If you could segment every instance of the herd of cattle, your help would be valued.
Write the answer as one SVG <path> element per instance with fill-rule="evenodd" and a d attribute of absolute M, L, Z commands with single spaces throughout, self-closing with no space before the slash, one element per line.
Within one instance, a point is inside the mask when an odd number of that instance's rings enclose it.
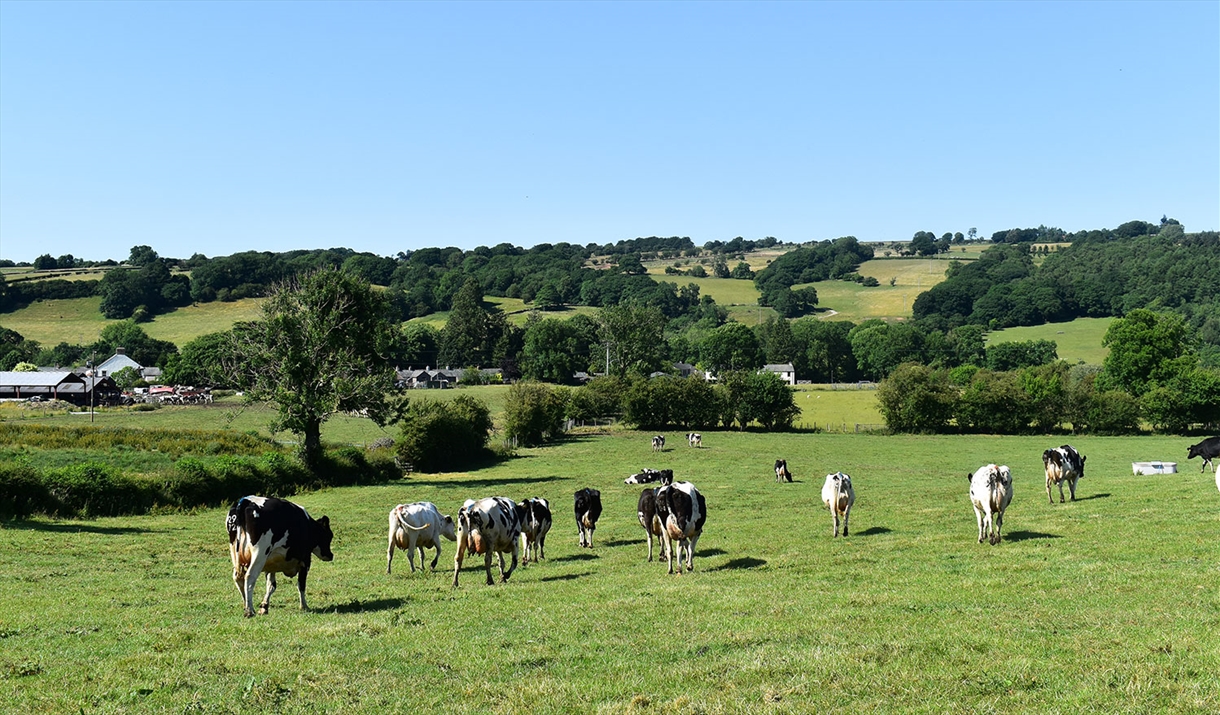
<path fill-rule="evenodd" d="M 548 500 L 534 497 L 521 502 L 497 496 L 465 501 L 455 521 L 430 502 L 396 505 L 389 513 L 387 570 L 390 574 L 395 548 L 406 551 L 413 572 L 416 549 L 423 569 L 426 548 L 436 549 L 430 568 L 435 569 L 440 558 L 442 539 L 458 542 L 452 584 L 456 588 L 464 558 L 472 553 L 483 556 L 488 585 L 492 585 L 492 555 L 497 555 L 502 583 L 507 581 L 519 562 L 545 559 L 545 541 L 553 520 Z M 327 516 L 315 520 L 298 504 L 272 497 L 246 496 L 229 510 L 226 522 L 235 583 L 243 599 L 246 617 L 254 616 L 253 593 L 259 574 L 266 574 L 266 591 L 258 613 L 266 613 L 276 586 L 276 573 L 296 578 L 301 610 L 306 610 L 306 582 L 313 555 L 331 562 L 333 533 Z M 653 537 L 657 538 L 672 575 L 676 551 L 679 575 L 684 561 L 688 571 L 693 570 L 694 552 L 708 516 L 705 499 L 692 482 L 674 481 L 673 471 L 646 469 L 623 480 L 627 485 L 660 485 L 643 489 L 638 500 L 637 517 L 647 536 L 649 562 L 653 561 Z M 970 499 L 976 515 L 979 543 L 1000 544 L 1004 512 L 1012 500 L 1012 476 L 1008 465 L 987 464 L 968 475 Z M 1057 485 L 1062 503 L 1065 482 L 1075 502 L 1077 482 L 1083 477 L 1086 458 L 1069 444 L 1043 452 L 1047 498 L 1053 505 L 1052 488 Z M 831 516 L 833 537 L 848 536 L 850 512 L 856 497 L 850 476 L 841 472 L 826 475 L 820 495 Z M 595 527 L 603 509 L 598 489 L 584 488 L 574 494 L 574 513 L 581 547 L 592 548 Z M 1220 455 L 1220 437 L 1210 438 L 1188 448 L 1188 458 L 1203 457 L 1202 472 Z M 774 463 L 777 481 L 793 481 L 785 459 Z M 700 434 L 686 436 L 691 447 L 701 446 Z M 652 438 L 654 450 L 665 442 L 663 435 Z M 505 554 L 511 554 L 511 565 L 505 570 Z"/>

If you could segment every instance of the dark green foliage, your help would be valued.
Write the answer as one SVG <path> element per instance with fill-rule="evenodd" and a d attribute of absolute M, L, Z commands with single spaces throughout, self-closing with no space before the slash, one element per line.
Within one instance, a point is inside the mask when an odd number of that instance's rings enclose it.
<path fill-rule="evenodd" d="M 89 347 L 90 351 L 96 355 L 99 362 L 111 356 L 119 347 L 123 347 L 127 356 L 143 366 L 166 366 L 171 358 L 178 352 L 177 346 L 171 342 L 154 339 L 132 320 L 125 320 L 105 326 L 102 330 L 99 340 Z"/>
<path fill-rule="evenodd" d="M 879 380 L 887 376 L 900 364 L 906 362 L 927 362 L 924 349 L 925 335 L 921 329 L 909 323 L 888 323 L 874 318 L 852 328 L 848 336 L 860 373 L 867 379 Z"/>
<path fill-rule="evenodd" d="M 1019 374 L 1014 372 L 996 372 L 984 369 L 976 372 L 967 387 L 957 398 L 955 416 L 959 428 L 963 431 L 996 434 L 1019 434 L 1028 431 L 1032 416 L 1032 401 L 1022 387 Z"/>
<path fill-rule="evenodd" d="M 886 381 L 881 383 L 877 390 L 877 397 L 881 413 L 889 429 L 896 432 L 934 433 L 946 431 L 954 414 L 958 392 L 950 385 L 948 373 L 944 370 L 935 370 L 926 366 L 913 363 L 905 363 L 896 368 Z"/>
<path fill-rule="evenodd" d="M 1044 340 L 1034 340 L 1021 342 L 1006 342 L 988 346 L 985 351 L 986 365 L 991 371 L 1008 371 L 1022 368 L 1047 364 L 1057 359 L 1057 345 L 1054 341 Z"/>
<path fill-rule="evenodd" d="M 700 364 L 706 369 L 716 373 L 737 370 L 747 370 L 759 368 L 764 364 L 764 353 L 754 332 L 742 323 L 731 322 L 714 329 L 703 339 L 700 351 Z"/>
<path fill-rule="evenodd" d="M 228 332 L 201 335 L 183 346 L 180 354 L 171 356 L 168 360 L 162 378 L 164 383 L 174 385 L 188 385 L 202 387 L 220 387 L 234 384 L 232 376 L 225 370 L 224 365 L 234 363 L 235 357 L 232 353 L 234 343 L 232 335 Z"/>
<path fill-rule="evenodd" d="M 776 374 L 768 372 L 735 371 L 721 374 L 714 390 L 716 397 L 714 404 L 720 409 L 720 421 L 725 426 L 743 429 L 755 422 L 767 430 L 788 430 L 799 413 L 792 389 Z"/>
<path fill-rule="evenodd" d="M 99 308 L 103 316 L 114 319 L 132 318 L 138 308 L 143 307 L 150 316 L 172 308 L 190 304 L 190 279 L 183 274 L 172 275 L 166 262 L 156 258 L 137 269 L 116 268 L 107 272 L 98 285 L 97 292 L 103 297 Z"/>
<path fill-rule="evenodd" d="M 40 300 L 58 300 L 88 297 L 98 294 L 99 280 L 70 281 L 61 279 L 41 280 L 6 281 L 0 275 L 0 312 L 13 311 Z"/>
<path fill-rule="evenodd" d="M 223 453 L 241 455 L 261 454 L 275 445 L 270 439 L 246 433 L 227 431 L 141 429 L 110 427 L 66 427 L 10 421 L 0 423 L 0 445 L 11 446 L 23 445 L 43 449 L 77 449 L 108 450 L 125 448 L 161 452 L 175 457 L 192 454 Z"/>
<path fill-rule="evenodd" d="M 0 463 L 0 519 L 24 518 L 34 514 L 53 514 L 58 512 L 57 506 L 41 476 L 40 472 L 24 459 L 13 462 Z"/>
<path fill-rule="evenodd" d="M 660 376 L 649 379 L 638 379 L 633 382 L 624 399 L 624 421 L 643 429 L 662 429 L 676 423 L 674 412 L 681 395 L 681 385 L 682 379 L 671 376 Z"/>
<path fill-rule="evenodd" d="M 528 379 L 565 384 L 572 383 L 575 372 L 587 370 L 592 358 L 591 347 L 597 347 L 597 327 L 591 320 L 578 320 L 544 319 L 531 322 L 526 329 L 521 365 L 522 375 Z"/>
<path fill-rule="evenodd" d="M 62 468 L 45 470 L 42 475 L 42 481 L 56 506 L 57 515 L 66 516 L 78 515 L 88 517 L 110 516 L 147 511 L 156 500 L 156 492 L 148 482 L 134 480 L 121 474 L 114 467 L 93 463 L 85 463 Z"/>
<path fill-rule="evenodd" d="M 427 400 L 411 401 L 401 421 L 401 435 L 397 445 L 397 454 L 400 459 L 411 464 L 417 471 L 430 472 L 451 471 L 464 468 L 487 458 L 486 446 L 492 426 L 489 410 L 484 403 L 466 395 L 460 395 L 449 402 Z"/>
<path fill-rule="evenodd" d="M 755 284 L 762 295 L 760 302 L 764 305 L 776 305 L 783 290 L 798 284 L 838 278 L 854 271 L 860 263 L 873 257 L 873 248 L 860 244 L 855 237 L 848 236 L 829 241 L 823 241 L 810 246 L 797 248 L 778 257 L 755 277 Z"/>
<path fill-rule="evenodd" d="M 629 382 L 613 376 L 602 376 L 593 379 L 580 388 L 572 390 L 568 402 L 567 417 L 578 422 L 607 418 L 616 418 L 622 416 L 624 397 L 629 387 Z"/>
<path fill-rule="evenodd" d="M 809 318 L 792 323 L 792 334 L 798 349 L 792 360 L 798 379 L 820 383 L 853 382 L 861 377 L 849 336 L 856 325 L 846 321 L 822 321 Z"/>
<path fill-rule="evenodd" d="M 1157 382 L 1165 382 L 1179 372 L 1193 368 L 1196 363 L 1192 348 L 1190 331 L 1181 315 L 1139 309 L 1131 311 L 1126 317 L 1114 321 L 1107 330 L 1101 344 L 1110 349 L 1104 361 L 1101 382 L 1104 387 L 1124 390 L 1139 397 Z"/>
<path fill-rule="evenodd" d="M 33 361 L 39 352 L 38 342 L 34 341 L 28 341 L 19 333 L 10 329 L 0 327 L 0 371 L 11 371 L 19 363 Z"/>
<path fill-rule="evenodd" d="M 542 383 L 524 381 L 513 384 L 509 389 L 505 404 L 504 423 L 505 436 L 515 441 L 520 446 L 536 446 L 559 436 L 563 428 L 564 417 L 567 410 L 568 392 L 567 388 L 555 388 Z"/>

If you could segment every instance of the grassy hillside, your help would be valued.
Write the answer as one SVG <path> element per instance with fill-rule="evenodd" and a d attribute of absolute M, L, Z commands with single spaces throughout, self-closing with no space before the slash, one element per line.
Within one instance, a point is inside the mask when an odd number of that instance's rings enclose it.
<path fill-rule="evenodd" d="M 654 455 L 644 433 L 587 436 L 472 473 L 425 475 L 379 486 L 325 490 L 296 498 L 315 516 L 328 515 L 335 531 L 333 563 L 315 562 L 308 581 L 309 613 L 298 610 L 292 580 L 281 579 L 269 615 L 244 620 L 228 560 L 223 510 L 84 521 L 32 520 L 0 528 L 0 696 L 12 712 L 278 712 L 623 713 L 998 712 L 1213 713 L 1220 710 L 1220 597 L 1215 546 L 1220 540 L 1220 512 L 1176 507 L 1218 501 L 1211 475 L 1132 476 L 1129 461 L 1177 455 L 1184 441 L 1172 437 L 1086 438 L 1074 442 L 1090 459 L 1078 502 L 1046 504 L 1039 458 L 1048 438 L 971 436 L 929 437 L 728 433 L 706 436 L 702 450 L 678 445 Z M 454 543 L 443 541 L 438 573 L 411 573 L 401 552 L 386 575 L 386 514 L 394 504 L 427 499 L 452 516 L 465 499 L 493 495 L 550 499 L 555 519 L 543 562 L 518 568 L 507 584 L 485 586 L 480 560 L 470 556 L 452 588 Z M 669 576 L 663 564 L 649 563 L 635 508 L 640 489 L 621 480 L 643 466 L 673 469 L 705 494 L 709 515 L 690 574 Z M 1002 545 L 979 545 L 963 476 L 991 460 L 1013 467 L 1016 495 L 1005 519 Z M 822 475 L 840 469 L 852 475 L 857 493 L 849 538 L 833 539 L 819 496 Z M 572 493 L 585 485 L 601 489 L 604 510 L 592 550 L 578 547 L 571 513 Z M 770 464 L 785 457 L 798 481 L 776 485 Z"/>
<path fill-rule="evenodd" d="M 991 332 L 987 337 L 988 344 L 1013 341 L 1052 340 L 1057 343 L 1059 357 L 1072 363 L 1081 362 L 1098 365 L 1102 363 L 1109 351 L 1102 346 L 1102 339 L 1114 318 L 1081 318 L 1067 323 L 1048 324 L 1039 326 L 1019 327 Z"/>

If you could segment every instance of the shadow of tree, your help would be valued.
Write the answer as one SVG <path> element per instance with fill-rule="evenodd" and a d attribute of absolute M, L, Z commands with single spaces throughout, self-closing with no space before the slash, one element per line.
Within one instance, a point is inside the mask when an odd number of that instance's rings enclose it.
<path fill-rule="evenodd" d="M 696 551 L 696 557 L 705 557 L 728 554 L 727 552 L 721 549 L 715 548 L 710 549 L 705 549 Z"/>
<path fill-rule="evenodd" d="M 329 612 L 346 614 L 357 613 L 368 613 L 395 609 L 400 607 L 405 603 L 403 599 L 397 598 L 389 598 L 364 601 L 357 599 L 322 610 Z"/>
<path fill-rule="evenodd" d="M 1097 499 L 1108 498 L 1112 496 L 1111 493 L 1099 493 L 1088 496 L 1082 497 L 1078 497 L 1075 501 L 1084 501 L 1088 500 Z"/>
<path fill-rule="evenodd" d="M 496 486 L 503 486 L 544 483 L 569 480 L 571 478 L 555 475 L 537 477 L 521 477 L 490 479 L 474 479 L 446 481 L 409 479 L 408 483 L 413 486 L 449 488 L 460 488 L 464 490 L 473 489 L 481 489 Z"/>
<path fill-rule="evenodd" d="M 619 540 L 606 541 L 603 545 L 607 547 L 614 547 L 636 545 L 644 544 L 646 540 L 642 539 L 631 540 L 629 539 L 617 539 Z"/>
<path fill-rule="evenodd" d="M 1059 535 L 1032 531 L 1015 531 L 1003 535 L 1003 540 L 1008 541 L 1017 542 L 1026 540 L 1041 539 L 1052 539 L 1063 538 Z"/>
<path fill-rule="evenodd" d="M 712 571 L 732 570 L 757 568 L 766 564 L 765 560 L 749 557 L 743 557 L 728 561 L 728 562 L 719 566 L 707 570 Z"/>
<path fill-rule="evenodd" d="M 593 553 L 578 553 L 547 560 L 557 562 L 584 561 L 597 560 L 599 556 Z"/>
<path fill-rule="evenodd" d="M 143 533 L 154 533 L 158 530 L 134 527 L 107 527 L 88 524 L 74 523 L 27 521 L 12 521 L 3 523 L 3 529 L 39 531 L 57 533 L 91 533 L 111 535 Z"/>
<path fill-rule="evenodd" d="M 890 533 L 893 531 L 887 527 L 875 526 L 860 532 L 855 532 L 854 536 L 870 536 Z"/>

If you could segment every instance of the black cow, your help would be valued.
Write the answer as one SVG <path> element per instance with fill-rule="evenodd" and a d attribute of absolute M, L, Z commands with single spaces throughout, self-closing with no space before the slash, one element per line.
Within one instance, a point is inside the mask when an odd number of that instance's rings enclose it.
<path fill-rule="evenodd" d="M 1220 436 L 1206 439 L 1199 443 L 1188 448 L 1188 460 L 1197 456 L 1203 459 L 1201 473 L 1205 472 L 1208 465 L 1211 465 L 1215 474 L 1216 468 L 1211 460 L 1220 456 Z"/>
<path fill-rule="evenodd" d="M 663 485 L 667 485 L 673 483 L 673 471 L 668 469 L 664 470 L 656 470 L 644 468 L 640 473 L 632 475 L 624 480 L 625 484 L 633 485 L 638 484 L 646 484 L 658 481 Z"/>
<path fill-rule="evenodd" d="M 275 573 L 282 573 L 288 577 L 296 576 L 301 609 L 306 611 L 306 584 L 312 556 L 316 555 L 325 562 L 333 560 L 331 546 L 333 535 L 328 518 L 312 519 L 305 509 L 291 502 L 271 497 L 247 496 L 239 500 L 229 511 L 226 522 L 229 538 L 234 581 L 243 598 L 245 617 L 253 617 L 253 590 L 260 573 L 267 573 L 267 589 L 258 613 L 268 613 L 270 597 L 276 589 Z"/>
<path fill-rule="evenodd" d="M 687 571 L 693 570 L 693 554 L 707 517 L 707 510 L 703 495 L 690 482 L 677 482 L 671 485 L 658 487 L 655 498 L 657 517 L 663 526 L 666 553 L 669 566 L 669 573 L 673 574 L 673 562 L 675 543 L 678 551 L 677 555 L 679 575 L 682 569 L 683 550 L 686 555 Z"/>
<path fill-rule="evenodd" d="M 641 491 L 638 503 L 637 514 L 639 522 L 646 532 L 648 543 L 648 562 L 653 561 L 653 536 L 657 537 L 660 547 L 664 553 L 665 545 L 663 525 L 657 515 L 656 498 L 657 488 L 647 488 Z"/>
<path fill-rule="evenodd" d="M 547 500 L 542 498 L 529 498 L 517 505 L 522 527 L 521 536 L 524 548 L 523 564 L 545 558 L 545 538 L 552 525 L 552 514 Z"/>
<path fill-rule="evenodd" d="M 584 488 L 574 494 L 574 504 L 575 518 L 578 526 L 580 543 L 582 547 L 593 547 L 593 533 L 602 510 L 599 491 L 591 488 Z"/>
<path fill-rule="evenodd" d="M 1053 504 L 1051 493 L 1053 485 L 1058 484 L 1060 496 L 1060 502 L 1064 503 L 1063 483 L 1068 482 L 1072 502 L 1076 500 L 1075 492 L 1078 480 L 1083 478 L 1086 458 L 1078 453 L 1076 449 L 1069 445 L 1064 445 L 1058 448 L 1045 450 L 1043 454 L 1046 482 L 1046 489 L 1049 503 Z"/>
<path fill-rule="evenodd" d="M 787 467 L 786 460 L 782 459 L 777 459 L 774 466 L 777 482 L 787 482 L 791 483 L 793 480 L 792 476 Z"/>

